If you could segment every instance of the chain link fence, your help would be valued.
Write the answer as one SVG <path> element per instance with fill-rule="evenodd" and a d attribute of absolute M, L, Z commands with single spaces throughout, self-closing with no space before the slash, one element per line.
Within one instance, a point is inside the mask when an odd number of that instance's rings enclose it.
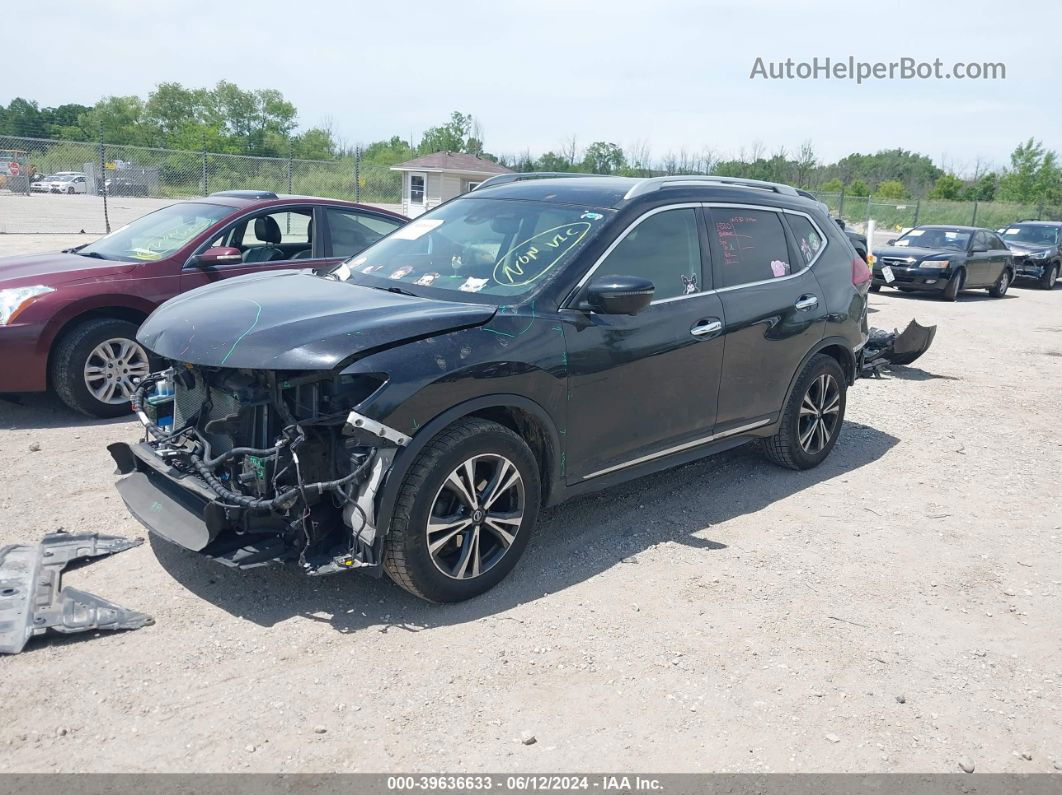
<path fill-rule="evenodd" d="M 384 165 L 364 163 L 359 152 L 332 160 L 261 157 L 0 135 L 0 233 L 80 233 L 101 234 L 175 200 L 201 197 L 217 191 L 239 189 L 269 190 L 277 193 L 332 197 L 401 209 L 401 176 Z M 922 224 L 963 224 L 996 228 L 1020 219 L 1062 220 L 1062 206 L 1030 203 L 955 201 L 920 199 L 900 200 L 822 192 L 816 195 L 830 207 L 832 214 L 858 226 L 873 218 L 879 229 L 895 230 Z"/>
<path fill-rule="evenodd" d="M 359 149 L 352 155 L 331 160 L 259 157 L 0 135 L 0 233 L 102 233 L 176 200 L 202 197 L 218 191 L 238 189 L 268 190 L 281 194 L 324 196 L 401 209 L 401 175 L 385 166 L 363 163 Z"/>
<path fill-rule="evenodd" d="M 961 201 L 926 199 L 912 199 L 896 200 L 870 196 L 852 196 L 841 193 L 822 193 L 815 195 L 830 207 L 831 214 L 854 224 L 864 224 L 872 218 L 877 228 L 892 230 L 930 224 L 968 225 L 995 229 L 1022 219 L 1034 219 L 1062 221 L 1062 206 L 1040 203 L 1028 203 L 993 201 Z"/>

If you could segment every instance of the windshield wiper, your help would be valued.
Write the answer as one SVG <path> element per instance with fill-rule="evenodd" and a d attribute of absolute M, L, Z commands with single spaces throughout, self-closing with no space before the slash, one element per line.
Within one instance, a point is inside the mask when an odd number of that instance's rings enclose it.
<path fill-rule="evenodd" d="M 382 289 L 392 293 L 409 296 L 417 297 L 415 294 L 401 287 L 395 286 L 389 286 L 385 287 L 380 287 L 376 289 Z"/>
<path fill-rule="evenodd" d="M 104 260 L 109 259 L 97 252 L 78 251 L 74 252 L 81 256 L 90 257 L 99 259 Z"/>

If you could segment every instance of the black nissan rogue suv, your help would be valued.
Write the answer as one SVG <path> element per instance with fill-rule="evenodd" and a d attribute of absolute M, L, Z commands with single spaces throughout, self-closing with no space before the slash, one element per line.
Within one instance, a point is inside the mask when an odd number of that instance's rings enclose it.
<path fill-rule="evenodd" d="M 137 386 L 131 402 L 147 430 L 144 443 L 110 446 L 121 474 L 117 487 L 132 513 L 154 533 L 229 565 L 243 568 L 294 560 L 310 575 L 355 569 L 384 572 L 417 596 L 444 603 L 486 592 L 513 568 L 530 539 L 540 507 L 756 440 L 773 462 L 796 469 L 815 467 L 829 454 L 842 428 L 846 398 L 865 339 L 869 271 L 841 230 L 817 206 L 786 185 L 713 177 L 568 177 L 508 173 L 419 217 L 328 273 L 291 271 L 241 276 L 166 301 L 142 324 L 137 340 L 168 365 Z"/>

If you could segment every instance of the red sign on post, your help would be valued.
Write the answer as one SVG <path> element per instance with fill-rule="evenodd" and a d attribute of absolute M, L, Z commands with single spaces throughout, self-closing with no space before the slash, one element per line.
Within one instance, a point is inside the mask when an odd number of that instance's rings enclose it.
<path fill-rule="evenodd" d="M 6 163 L 7 169 L 7 174 L 10 176 L 19 176 L 20 172 L 20 167 L 18 162 L 13 161 Z"/>

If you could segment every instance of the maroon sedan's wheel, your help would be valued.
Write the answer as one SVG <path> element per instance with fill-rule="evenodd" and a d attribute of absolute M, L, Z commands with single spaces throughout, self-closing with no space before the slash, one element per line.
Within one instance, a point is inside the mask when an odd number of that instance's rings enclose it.
<path fill-rule="evenodd" d="M 62 337 L 52 353 L 50 373 L 52 387 L 62 400 L 73 409 L 87 415 L 104 418 L 121 416 L 130 413 L 129 396 L 136 380 L 149 374 L 151 370 L 150 354 L 134 339 L 138 327 L 129 321 L 101 318 L 87 321 L 73 328 Z"/>

